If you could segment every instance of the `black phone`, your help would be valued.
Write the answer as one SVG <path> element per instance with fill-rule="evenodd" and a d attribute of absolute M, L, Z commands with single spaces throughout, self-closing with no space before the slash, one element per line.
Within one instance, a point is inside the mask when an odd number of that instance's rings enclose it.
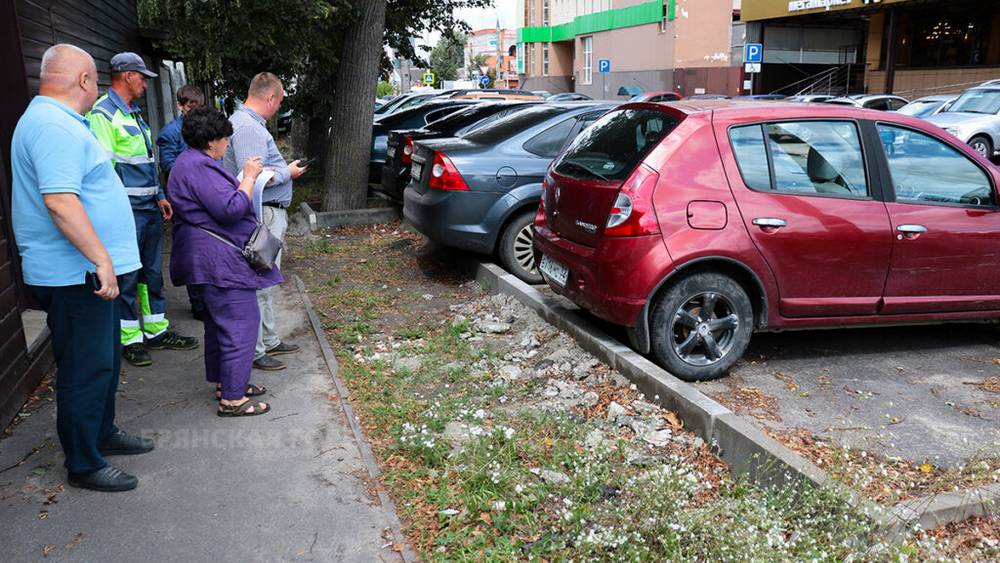
<path fill-rule="evenodd" d="M 306 167 L 314 163 L 317 160 L 314 156 L 313 158 L 299 159 L 298 165 L 301 169 L 302 168 Z"/>
<path fill-rule="evenodd" d="M 101 283 L 96 273 L 87 271 L 85 275 L 85 282 L 89 287 L 95 291 L 99 291 L 101 288 Z"/>

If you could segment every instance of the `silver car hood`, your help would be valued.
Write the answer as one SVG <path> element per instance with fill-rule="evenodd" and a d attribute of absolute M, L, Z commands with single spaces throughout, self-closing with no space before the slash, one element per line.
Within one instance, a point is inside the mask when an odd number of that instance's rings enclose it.
<path fill-rule="evenodd" d="M 964 112 L 943 112 L 926 118 L 927 121 L 943 128 L 952 127 L 959 127 L 963 128 L 970 127 L 976 128 L 996 123 L 1000 120 L 1000 116 L 991 114 L 984 114 Z"/>

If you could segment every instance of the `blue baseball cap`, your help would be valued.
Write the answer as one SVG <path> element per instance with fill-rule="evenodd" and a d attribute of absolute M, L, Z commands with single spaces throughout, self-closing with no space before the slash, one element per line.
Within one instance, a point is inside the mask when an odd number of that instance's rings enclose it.
<path fill-rule="evenodd" d="M 149 70 L 140 56 L 131 52 L 123 52 L 113 56 L 110 62 L 112 73 L 116 73 L 132 71 L 138 72 L 147 77 L 153 78 L 159 75 Z"/>

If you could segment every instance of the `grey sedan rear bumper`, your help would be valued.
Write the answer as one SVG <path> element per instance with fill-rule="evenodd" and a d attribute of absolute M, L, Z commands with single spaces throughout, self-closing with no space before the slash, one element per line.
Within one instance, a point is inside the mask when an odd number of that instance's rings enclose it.
<path fill-rule="evenodd" d="M 429 238 L 443 245 L 489 254 L 493 252 L 496 238 L 496 230 L 498 226 L 489 220 L 491 209 L 504 194 L 487 192 L 427 190 L 424 194 L 417 193 L 412 187 L 404 190 L 404 217 Z"/>

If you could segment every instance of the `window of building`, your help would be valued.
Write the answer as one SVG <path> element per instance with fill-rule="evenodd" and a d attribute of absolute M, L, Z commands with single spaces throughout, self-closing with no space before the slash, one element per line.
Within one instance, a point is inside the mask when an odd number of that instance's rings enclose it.
<path fill-rule="evenodd" d="M 899 14 L 897 45 L 897 67 L 958 67 L 1000 64 L 1000 52 L 991 46 L 991 37 L 1000 31 L 993 23 L 994 18 L 984 16 L 982 7 L 977 4 L 958 3 L 948 7 L 948 11 L 938 10 L 905 11 Z M 883 66 L 886 51 L 884 47 L 882 52 Z M 888 18 L 886 18 L 886 31 L 888 31 Z"/>
<path fill-rule="evenodd" d="M 535 22 L 535 17 L 534 19 L 535 11 L 535 2 L 532 0 L 528 0 L 527 5 L 528 3 L 528 27 L 533 27 Z"/>
<path fill-rule="evenodd" d="M 972 206 L 994 206 L 993 190 L 987 174 L 969 158 L 946 144 L 925 134 L 880 123 L 878 129 L 887 160 L 897 201 L 905 203 Z"/>
<path fill-rule="evenodd" d="M 592 46 L 593 36 L 588 36 L 581 39 L 582 43 L 583 57 L 582 84 L 587 85 L 592 84 Z"/>
<path fill-rule="evenodd" d="M 529 60 L 529 69 L 527 74 L 531 75 L 535 75 L 535 55 L 537 44 L 531 44 L 529 48 L 530 55 Z"/>
<path fill-rule="evenodd" d="M 542 44 L 542 76 L 549 76 L 549 44 Z"/>
<path fill-rule="evenodd" d="M 542 0 L 542 12 L 541 19 L 542 17 L 541 26 L 549 26 L 549 0 Z"/>

